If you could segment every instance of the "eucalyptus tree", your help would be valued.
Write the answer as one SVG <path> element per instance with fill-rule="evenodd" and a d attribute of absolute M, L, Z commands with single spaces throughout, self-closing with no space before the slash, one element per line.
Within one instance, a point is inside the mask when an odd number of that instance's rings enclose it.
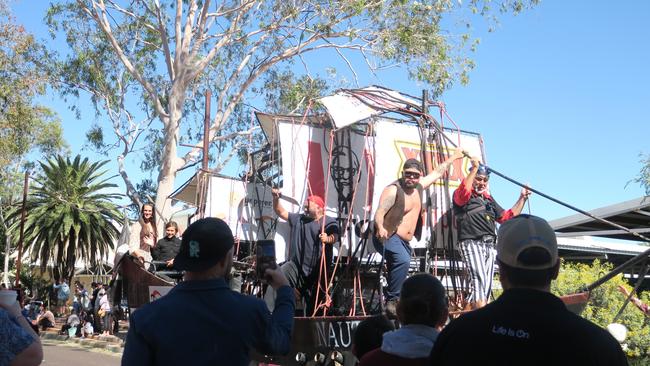
<path fill-rule="evenodd" d="M 156 206 L 165 217 L 171 210 L 168 200 L 177 173 L 197 162 L 201 151 L 202 94 L 207 88 L 215 91 L 209 136 L 209 141 L 237 146 L 251 131 L 250 125 L 232 117 L 243 103 L 264 93 L 263 80 L 271 71 L 296 70 L 303 66 L 305 74 L 328 67 L 328 60 L 336 58 L 356 77 L 358 70 L 377 72 L 386 66 L 399 65 L 412 78 L 428 86 L 436 94 L 449 87 L 454 80 L 465 81 L 473 63 L 466 55 L 477 43 L 467 32 L 469 24 L 465 19 L 488 19 L 490 23 L 500 12 L 520 12 L 539 0 L 469 0 L 465 2 L 450 0 L 348 0 L 344 1 L 284 0 L 61 0 L 53 3 L 46 17 L 53 35 L 64 34 L 70 50 L 59 64 L 64 95 L 77 95 L 82 91 L 89 92 L 97 110 L 108 117 L 114 138 L 106 139 L 104 126 L 94 124 L 88 134 L 92 142 L 104 151 L 115 150 L 128 195 L 136 202 L 141 201 L 123 163 L 128 154 L 143 148 L 148 161 L 143 168 L 157 168 Z M 320 52 L 323 65 L 310 66 L 303 56 Z M 223 158 L 215 169 L 219 170 L 225 162 Z"/>
<path fill-rule="evenodd" d="M 71 280 L 74 274 L 75 264 L 78 259 L 93 267 L 99 265 L 113 247 L 120 233 L 116 224 L 121 222 L 121 215 L 113 201 L 123 197 L 115 192 L 117 185 L 108 182 L 110 178 L 106 178 L 103 168 L 108 161 L 92 162 L 87 158 L 82 159 L 78 154 L 73 160 L 59 155 L 39 164 L 42 172 L 35 178 L 35 183 L 30 192 L 27 203 L 27 215 L 25 223 L 25 247 L 31 254 L 33 261 L 39 261 L 43 271 L 49 264 L 53 265 L 55 274 Z M 21 215 L 17 209 L 12 215 Z M 17 223 L 11 229 L 18 230 Z"/>
<path fill-rule="evenodd" d="M 645 194 L 650 197 L 650 154 L 645 155 L 641 153 L 640 157 L 641 169 L 639 173 L 633 180 L 635 182 L 641 185 L 645 190 Z"/>

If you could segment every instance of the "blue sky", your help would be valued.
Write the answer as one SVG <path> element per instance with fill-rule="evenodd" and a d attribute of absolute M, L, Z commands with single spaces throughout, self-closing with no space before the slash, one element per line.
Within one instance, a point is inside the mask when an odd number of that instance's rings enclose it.
<path fill-rule="evenodd" d="M 585 210 L 592 209 L 641 196 L 645 193 L 637 183 L 626 184 L 641 170 L 639 153 L 649 153 L 650 122 L 645 108 L 650 104 L 650 46 L 647 26 L 650 22 L 650 1 L 637 0 L 618 4 L 603 0 L 547 1 L 517 16 L 505 16 L 494 33 L 486 33 L 483 25 L 477 24 L 475 34 L 482 40 L 476 53 L 470 56 L 477 62 L 467 86 L 457 85 L 439 98 L 446 103 L 448 111 L 462 129 L 481 133 L 484 139 L 488 164 L 495 169 L 517 180 L 528 182 L 535 188 L 549 195 Z M 95 117 L 90 110 L 80 121 L 75 119 L 62 102 L 54 96 L 44 101 L 59 113 L 63 122 L 65 136 L 74 153 L 89 154 L 81 150 L 86 129 Z M 16 18 L 41 39 L 48 36 L 41 19 L 48 2 L 21 0 L 14 5 Z M 368 75 L 360 75 L 361 84 L 379 84 L 419 96 L 422 85 L 407 80 L 402 69 L 381 74 L 380 80 Z M 552 219 L 570 215 L 572 211 L 540 197 L 532 197 L 531 213 Z M 493 175 L 491 186 L 493 195 L 505 207 L 511 206 L 517 198 L 519 188 Z"/>

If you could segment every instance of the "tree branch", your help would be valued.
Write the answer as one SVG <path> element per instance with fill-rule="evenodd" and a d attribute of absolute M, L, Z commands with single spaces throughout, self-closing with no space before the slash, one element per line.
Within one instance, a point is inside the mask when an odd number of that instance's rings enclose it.
<path fill-rule="evenodd" d="M 167 36 L 166 26 L 163 21 L 160 5 L 158 1 L 155 2 L 156 10 L 155 15 L 158 21 L 158 26 L 157 30 L 161 37 L 161 42 L 163 46 L 164 57 L 167 68 L 170 82 L 173 82 L 175 78 L 175 71 L 169 47 L 169 40 Z"/>
<path fill-rule="evenodd" d="M 112 0 L 108 0 L 108 4 L 110 4 L 111 5 L 107 7 L 114 9 L 120 13 L 129 17 L 133 19 L 137 19 L 141 18 L 139 17 L 135 14 L 123 8 L 113 1 Z M 141 24 L 145 27 L 151 30 L 156 30 L 155 26 L 151 24 L 146 22 L 142 22 Z"/>
<path fill-rule="evenodd" d="M 194 20 L 195 14 L 197 9 L 197 5 L 196 0 L 191 0 L 189 6 L 189 11 L 186 20 L 183 34 L 182 49 L 181 61 L 185 65 L 185 61 L 189 55 L 191 41 L 192 39 L 192 31 Z"/>
<path fill-rule="evenodd" d="M 200 46 L 205 40 L 205 26 L 208 13 L 209 6 L 210 4 L 210 0 L 205 0 L 199 18 L 198 24 L 197 24 L 195 41 L 190 54 L 195 54 L 199 51 Z"/>
<path fill-rule="evenodd" d="M 210 139 L 210 143 L 218 141 L 222 141 L 234 139 L 234 138 L 244 136 L 249 136 L 261 128 L 258 126 L 254 126 L 244 131 L 234 132 L 227 135 L 219 136 L 214 137 Z M 188 153 L 183 157 L 184 162 L 183 169 L 187 167 L 187 165 L 194 161 L 198 155 L 202 148 L 202 142 L 194 145 Z"/>
<path fill-rule="evenodd" d="M 82 0 L 77 0 L 77 4 L 81 7 L 83 11 L 90 15 L 100 27 L 108 39 L 120 60 L 131 74 L 140 82 L 151 98 L 157 112 L 161 118 L 166 118 L 168 115 L 161 103 L 154 88 L 133 65 L 115 38 L 106 17 L 106 9 L 103 0 L 93 1 L 93 6 L 94 12 L 90 10 Z"/>
<path fill-rule="evenodd" d="M 345 62 L 352 73 L 354 77 L 356 87 L 359 88 L 359 83 L 358 76 L 352 65 L 349 60 L 345 57 L 339 48 L 334 48 L 337 53 Z"/>
<path fill-rule="evenodd" d="M 214 171 L 218 172 L 222 170 L 223 168 L 232 158 L 238 151 L 238 149 L 244 144 L 241 142 L 237 142 L 231 149 L 227 157 L 223 160 L 220 163 L 214 170 Z"/>
<path fill-rule="evenodd" d="M 175 46 L 174 65 L 174 69 L 177 71 L 180 63 L 180 57 L 182 44 L 181 35 L 181 24 L 182 14 L 183 0 L 176 0 L 176 16 L 174 21 L 175 29 Z"/>

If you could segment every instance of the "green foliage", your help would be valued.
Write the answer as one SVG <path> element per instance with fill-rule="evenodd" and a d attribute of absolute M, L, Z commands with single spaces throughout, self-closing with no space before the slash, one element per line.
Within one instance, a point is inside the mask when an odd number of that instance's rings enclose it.
<path fill-rule="evenodd" d="M 30 289 L 31 294 L 29 295 L 36 300 L 49 300 L 48 295 L 50 289 L 52 285 L 52 280 L 50 276 L 42 272 L 28 266 L 22 266 L 21 268 L 20 281 L 23 287 L 23 288 Z"/>
<path fill-rule="evenodd" d="M 210 158 L 218 163 L 217 170 L 246 143 L 250 120 L 245 103 L 267 95 L 264 80 L 291 86 L 279 92 L 273 109 L 298 112 L 308 104 L 308 100 L 328 87 L 317 78 L 313 78 L 303 55 L 318 52 L 324 58 L 335 58 L 345 63 L 355 76 L 357 67 L 376 72 L 397 64 L 408 70 L 409 76 L 432 89 L 432 95 L 439 94 L 457 80 L 465 82 L 473 63 L 467 55 L 475 46 L 467 26 L 471 22 L 442 21 L 449 18 L 486 19 L 490 22 L 503 12 L 516 13 L 535 4 L 538 0 L 471 0 L 467 3 L 449 0 L 361 0 L 339 1 L 232 0 L 220 1 L 111 1 L 109 6 L 98 0 L 62 0 L 52 5 L 45 18 L 53 36 L 64 36 L 71 52 L 56 58 L 52 65 L 64 96 L 77 96 L 81 90 L 89 92 L 97 113 L 106 115 L 111 124 L 101 126 L 115 134 L 115 141 L 107 141 L 94 127 L 89 136 L 92 145 L 117 149 L 119 162 L 127 154 L 145 147 L 145 169 L 158 169 L 158 201 L 168 196 L 177 171 L 196 163 L 200 156 L 198 147 L 186 151 L 180 144 L 198 144 L 203 135 L 204 91 L 213 90 L 211 141 L 218 155 Z M 135 190 L 121 171 L 132 198 Z M 296 75 L 286 75 L 282 71 L 290 68 Z M 303 64 L 304 72 L 299 71 L 298 62 Z M 166 210 L 170 205 L 157 203 Z M 161 125 L 151 125 L 155 118 Z M 134 116 L 144 116 L 141 122 Z"/>
<path fill-rule="evenodd" d="M 4 265 L 4 261 L 6 246 L 6 231 L 4 225 L 0 225 L 0 262 L 3 266 Z M 10 262 L 10 266 L 9 270 L 12 267 Z"/>
<path fill-rule="evenodd" d="M 650 154 L 646 155 L 640 153 L 640 162 L 642 167 L 638 175 L 632 181 L 641 185 L 645 190 L 645 194 L 650 196 Z"/>
<path fill-rule="evenodd" d="M 625 296 L 619 292 L 618 286 L 623 285 L 629 288 L 622 275 L 618 275 L 592 291 L 587 305 L 581 315 L 587 319 L 603 327 L 613 322 L 615 317 L 625 302 Z M 581 288 L 594 282 L 612 269 L 612 265 L 595 260 L 592 264 L 572 263 L 563 263 L 557 280 L 552 283 L 552 292 L 559 296 L 576 293 Z M 647 357 L 650 353 L 650 325 L 645 315 L 630 303 L 626 307 L 620 317 L 616 322 L 624 324 L 628 329 L 628 333 L 626 342 L 628 347 L 627 354 L 632 357 Z M 650 299 L 647 293 L 643 293 L 640 298 L 647 303 Z"/>
<path fill-rule="evenodd" d="M 50 155 L 65 148 L 61 126 L 53 112 L 34 102 L 35 98 L 43 94 L 47 83 L 47 75 L 41 62 L 49 56 L 42 45 L 35 41 L 32 35 L 27 33 L 22 26 L 15 24 L 13 19 L 7 12 L 0 12 L 0 179 L 3 183 L 0 187 L 0 206 L 11 203 L 22 187 L 22 172 L 24 165 L 29 162 L 28 157 L 29 153 L 39 153 L 43 155 Z M 6 5 L 3 0 L 0 4 L 3 10 Z"/>
<path fill-rule="evenodd" d="M 155 202 L 156 194 L 156 184 L 151 178 L 147 178 L 136 184 L 136 189 L 140 198 L 143 200 L 143 203 L 151 202 Z M 128 206 L 129 213 L 128 215 L 131 219 L 136 220 L 139 218 L 141 207 L 135 204 L 133 204 Z"/>
<path fill-rule="evenodd" d="M 150 129 L 147 133 L 146 140 L 148 144 L 148 148 L 143 152 L 144 154 L 143 158 L 140 164 L 141 169 L 146 172 L 154 172 L 159 168 L 162 157 L 164 142 L 163 140 L 164 136 L 163 131 L 159 129 Z"/>
<path fill-rule="evenodd" d="M 42 44 L 36 42 L 33 36 L 25 31 L 23 27 L 15 23 L 4 0 L 0 0 L 0 183 L 0 267 L 4 264 L 6 237 L 6 230 L 12 222 L 7 216 L 7 210 L 21 195 L 23 184 L 24 170 L 32 168 L 34 160 L 42 155 L 47 156 L 65 150 L 66 148 L 60 123 L 53 112 L 35 102 L 36 98 L 44 94 L 47 83 L 48 74 L 41 63 L 49 57 Z M 7 270 L 11 269 L 13 263 L 9 263 Z"/>
<path fill-rule="evenodd" d="M 287 70 L 283 71 L 271 70 L 267 75 L 263 88 L 267 112 L 275 114 L 302 114 L 306 111 L 307 107 L 311 105 L 311 112 L 318 111 L 318 106 L 314 103 L 316 99 L 325 96 L 329 90 L 326 80 L 319 77 L 313 78 L 307 75 L 297 77 L 293 72 Z"/>
<path fill-rule="evenodd" d="M 281 71 L 274 69 L 267 73 L 261 88 L 253 88 L 251 92 L 263 94 L 266 108 L 265 112 L 273 114 L 294 115 L 304 115 L 309 107 L 309 113 L 318 113 L 324 109 L 317 103 L 317 99 L 326 95 L 331 90 L 326 80 L 319 77 L 312 77 L 307 75 L 297 76 L 289 70 Z M 246 141 L 237 152 L 237 156 L 241 164 L 247 164 L 250 151 L 259 149 L 267 140 L 259 129 L 251 136 L 250 141 Z M 240 120 L 234 126 L 245 124 L 248 117 L 251 113 L 251 109 L 247 106 L 240 104 L 232 117 Z M 221 144 L 218 149 L 225 149 L 227 144 Z M 267 174 L 272 174 L 272 171 L 267 171 Z M 228 132 L 225 128 L 222 133 Z M 259 165 L 258 161 L 255 165 Z"/>
<path fill-rule="evenodd" d="M 106 172 L 101 170 L 107 162 L 91 162 L 78 156 L 73 159 L 57 156 L 40 164 L 42 171 L 35 179 L 36 183 L 30 192 L 27 204 L 27 218 L 25 224 L 25 247 L 30 249 L 33 261 L 39 261 L 42 272 L 52 262 L 55 271 L 70 279 L 74 273 L 74 266 L 77 259 L 82 259 L 85 263 L 95 266 L 106 256 L 119 236 L 119 232 L 115 225 L 121 222 L 121 216 L 112 200 L 119 199 L 121 195 L 109 192 L 117 186 L 110 183 L 103 176 Z M 20 215 L 20 210 L 16 210 L 11 214 L 14 221 Z M 19 226 L 16 222 L 11 228 L 15 236 Z"/>

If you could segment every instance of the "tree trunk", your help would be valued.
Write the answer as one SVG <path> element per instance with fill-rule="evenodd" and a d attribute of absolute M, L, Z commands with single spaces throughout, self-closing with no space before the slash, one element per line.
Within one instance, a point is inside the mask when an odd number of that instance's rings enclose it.
<path fill-rule="evenodd" d="M 177 155 L 177 147 L 179 130 L 178 126 L 181 115 L 180 111 L 184 98 L 179 98 L 182 99 L 177 101 L 171 96 L 169 106 L 170 111 L 168 119 L 162 119 L 165 137 L 163 150 L 161 158 L 161 166 L 157 181 L 158 183 L 155 206 L 157 211 L 157 220 L 156 224 L 159 238 L 163 237 L 164 223 L 168 221 L 172 213 L 171 200 L 169 196 L 173 191 L 177 171 L 182 167 L 182 160 Z"/>

